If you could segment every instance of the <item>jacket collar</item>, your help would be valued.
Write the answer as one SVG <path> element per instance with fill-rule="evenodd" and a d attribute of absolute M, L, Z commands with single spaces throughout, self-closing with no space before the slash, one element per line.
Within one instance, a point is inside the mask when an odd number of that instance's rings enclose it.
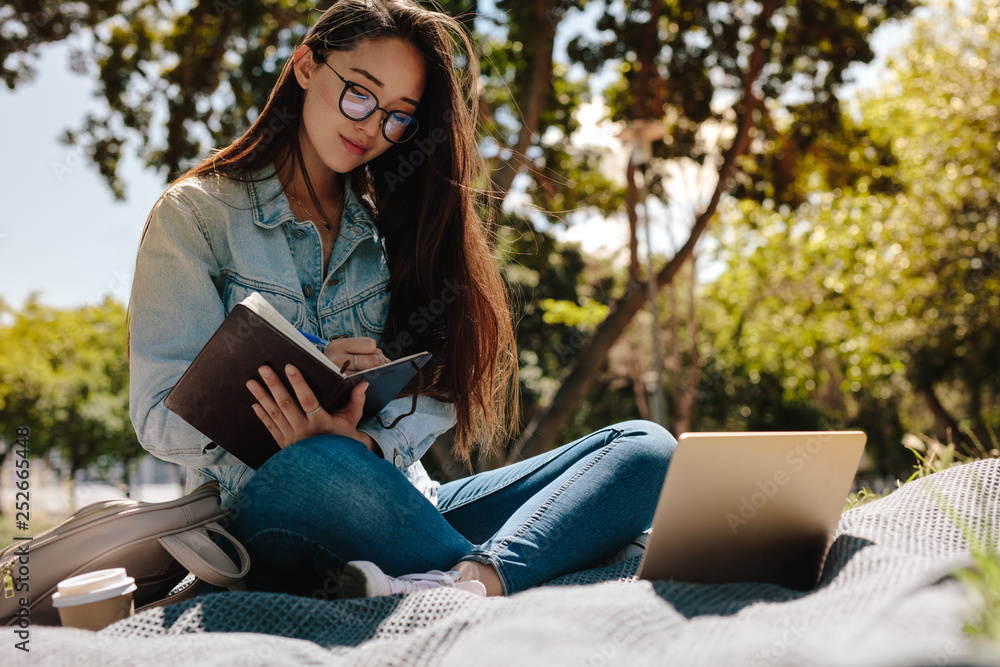
<path fill-rule="evenodd" d="M 267 167 L 251 175 L 253 180 L 246 182 L 254 221 L 257 226 L 267 229 L 271 229 L 281 224 L 295 219 L 276 173 L 273 167 Z M 345 194 L 345 202 L 341 233 L 355 233 L 359 235 L 372 234 L 378 236 L 376 223 L 365 204 L 358 198 L 350 184 L 350 176 L 344 180 Z"/>

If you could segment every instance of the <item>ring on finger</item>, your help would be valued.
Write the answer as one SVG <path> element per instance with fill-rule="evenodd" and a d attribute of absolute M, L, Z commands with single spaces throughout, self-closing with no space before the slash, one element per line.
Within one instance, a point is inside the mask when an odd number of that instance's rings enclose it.
<path fill-rule="evenodd" d="M 306 415 L 307 416 L 311 416 L 315 414 L 322 409 L 322 406 L 318 406 L 317 408 L 309 412 L 305 413 Z"/>
<path fill-rule="evenodd" d="M 358 361 L 358 357 L 356 353 L 353 354 L 355 369 L 357 371 L 361 370 L 360 369 Z"/>

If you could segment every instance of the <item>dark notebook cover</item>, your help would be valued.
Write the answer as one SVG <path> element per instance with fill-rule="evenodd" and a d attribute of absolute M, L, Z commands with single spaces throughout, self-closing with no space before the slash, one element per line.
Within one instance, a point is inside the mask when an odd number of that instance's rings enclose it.
<path fill-rule="evenodd" d="M 276 371 L 288 390 L 293 393 L 283 370 L 286 364 L 292 364 L 300 371 L 323 407 L 332 412 L 346 404 L 352 388 L 360 381 L 368 381 L 362 421 L 377 415 L 417 373 L 432 355 L 424 352 L 355 374 L 345 375 L 316 357 L 308 348 L 311 344 L 272 308 L 255 292 L 257 312 L 246 304 L 254 295 L 235 306 L 165 399 L 166 407 L 255 470 L 280 449 L 276 442 L 252 409 L 256 400 L 245 385 L 249 379 L 262 381 L 257 370 L 266 364 Z M 276 326 L 265 318 L 277 316 L 288 326 Z"/>

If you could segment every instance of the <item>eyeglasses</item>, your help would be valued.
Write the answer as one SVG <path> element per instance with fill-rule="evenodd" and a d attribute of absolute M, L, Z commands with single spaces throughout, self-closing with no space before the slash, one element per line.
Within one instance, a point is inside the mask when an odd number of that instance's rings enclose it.
<path fill-rule="evenodd" d="M 381 123 L 382 134 L 391 143 L 398 144 L 406 142 L 416 134 L 418 127 L 418 121 L 413 115 L 400 111 L 390 111 L 381 107 L 375 94 L 367 88 L 344 78 L 325 61 L 321 61 L 338 76 L 345 85 L 339 101 L 340 109 L 344 116 L 352 120 L 359 121 L 365 120 L 377 111 L 381 111 L 385 114 Z"/>

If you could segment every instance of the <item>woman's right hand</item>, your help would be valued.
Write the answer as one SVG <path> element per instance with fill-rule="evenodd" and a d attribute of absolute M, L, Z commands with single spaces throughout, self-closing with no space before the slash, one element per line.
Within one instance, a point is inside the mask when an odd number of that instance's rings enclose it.
<path fill-rule="evenodd" d="M 349 337 L 333 339 L 329 342 L 324 354 L 340 368 L 347 366 L 345 373 L 350 374 L 360 371 L 380 366 L 389 362 L 381 350 L 377 348 L 376 341 L 369 337 Z"/>
<path fill-rule="evenodd" d="M 255 413 L 274 438 L 279 447 L 284 448 L 307 437 L 323 434 L 343 435 L 360 441 L 373 450 L 368 441 L 370 437 L 356 429 L 362 415 L 368 383 L 363 381 L 353 388 L 348 403 L 338 410 L 331 413 L 322 408 L 314 393 L 299 371 L 289 363 L 285 368 L 285 373 L 295 395 L 289 392 L 272 369 L 265 365 L 259 369 L 261 381 L 254 379 L 247 382 L 247 387 L 258 401 L 252 406 Z"/>

